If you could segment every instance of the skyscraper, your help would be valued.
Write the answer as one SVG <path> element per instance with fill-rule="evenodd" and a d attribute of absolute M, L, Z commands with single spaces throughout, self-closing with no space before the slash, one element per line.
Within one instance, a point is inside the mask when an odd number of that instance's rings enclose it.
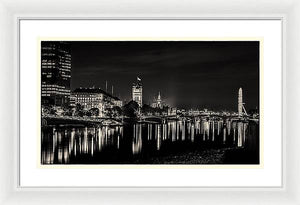
<path fill-rule="evenodd" d="M 43 105 L 69 106 L 70 96 L 71 66 L 71 50 L 70 46 L 67 42 L 47 41 L 42 41 L 41 44 L 41 96 L 42 96 L 41 100 Z"/>
<path fill-rule="evenodd" d="M 136 102 L 137 102 L 140 107 L 142 106 L 142 85 L 141 80 L 138 76 L 137 79 L 136 83 L 133 83 L 132 90 L 132 100 Z"/>

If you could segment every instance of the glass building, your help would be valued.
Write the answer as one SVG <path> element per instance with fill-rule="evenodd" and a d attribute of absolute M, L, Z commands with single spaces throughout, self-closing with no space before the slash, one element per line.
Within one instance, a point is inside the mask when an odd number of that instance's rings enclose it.
<path fill-rule="evenodd" d="M 41 44 L 41 97 L 42 105 L 51 105 L 60 106 L 64 107 L 69 106 L 70 98 L 71 65 L 71 49 L 70 45 L 66 42 L 48 41 L 42 41 Z"/>

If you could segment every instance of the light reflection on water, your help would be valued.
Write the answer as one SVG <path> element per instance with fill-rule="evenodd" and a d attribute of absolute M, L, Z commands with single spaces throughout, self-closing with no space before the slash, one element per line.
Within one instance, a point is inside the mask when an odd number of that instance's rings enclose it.
<path fill-rule="evenodd" d="M 163 145 L 166 150 L 171 143 L 182 142 L 198 143 L 225 144 L 231 146 L 244 147 L 247 142 L 251 142 L 251 138 L 248 133 L 248 122 L 224 120 L 215 120 L 198 119 L 194 120 L 187 120 L 169 121 L 163 124 L 157 123 L 137 123 L 133 125 L 119 126 L 83 127 L 48 127 L 43 129 L 42 134 L 42 147 L 41 158 L 42 164 L 58 164 L 79 163 L 83 156 L 92 158 L 95 156 L 99 157 L 102 153 L 106 153 L 108 158 L 116 152 L 121 152 L 120 156 L 137 156 L 143 152 L 157 152 L 161 150 Z"/>

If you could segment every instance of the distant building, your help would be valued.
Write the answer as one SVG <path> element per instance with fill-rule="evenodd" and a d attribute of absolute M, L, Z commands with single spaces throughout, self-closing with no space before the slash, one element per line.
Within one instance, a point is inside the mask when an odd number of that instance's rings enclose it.
<path fill-rule="evenodd" d="M 112 101 L 115 106 L 122 107 L 123 105 L 123 101 L 121 100 L 117 97 L 112 97 Z"/>
<path fill-rule="evenodd" d="M 168 108 L 168 115 L 177 115 L 177 108 Z"/>
<path fill-rule="evenodd" d="M 117 106 L 121 107 L 122 106 L 122 102 L 119 98 L 115 97 L 99 88 L 77 88 L 72 92 L 71 99 L 71 104 L 72 106 L 76 106 L 78 104 L 82 105 L 84 109 L 85 110 L 89 110 L 93 108 L 98 108 L 99 110 L 99 115 L 100 117 L 104 116 L 105 110 L 105 109 L 110 108 Z"/>
<path fill-rule="evenodd" d="M 143 98 L 142 91 L 142 86 L 141 79 L 137 77 L 137 82 L 133 84 L 132 89 L 132 100 L 138 103 L 138 104 L 141 108 L 143 104 L 142 103 L 142 96 Z"/>
<path fill-rule="evenodd" d="M 70 101 L 70 91 L 71 69 L 71 49 L 69 44 L 64 42 L 50 41 L 42 41 L 41 44 L 41 99 L 42 105 L 68 106 Z"/>
<path fill-rule="evenodd" d="M 159 91 L 159 93 L 157 99 L 156 98 L 152 104 L 153 109 L 154 108 L 158 108 L 162 109 L 163 107 L 161 96 Z"/>
<path fill-rule="evenodd" d="M 199 115 L 202 113 L 197 109 L 191 109 L 188 111 L 188 115 L 193 116 Z"/>

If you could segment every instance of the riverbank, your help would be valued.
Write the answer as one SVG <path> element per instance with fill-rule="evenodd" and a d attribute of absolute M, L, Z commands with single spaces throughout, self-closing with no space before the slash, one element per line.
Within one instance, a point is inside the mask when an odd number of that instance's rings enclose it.
<path fill-rule="evenodd" d="M 149 160 L 149 164 L 191 164 L 189 165 L 202 164 L 204 165 L 207 164 L 211 165 L 216 164 L 259 164 L 258 156 L 251 152 L 243 148 L 236 148 L 230 147 L 232 148 L 207 149 L 207 150 L 188 152 L 179 154 L 175 154 L 156 158 L 152 158 Z"/>

